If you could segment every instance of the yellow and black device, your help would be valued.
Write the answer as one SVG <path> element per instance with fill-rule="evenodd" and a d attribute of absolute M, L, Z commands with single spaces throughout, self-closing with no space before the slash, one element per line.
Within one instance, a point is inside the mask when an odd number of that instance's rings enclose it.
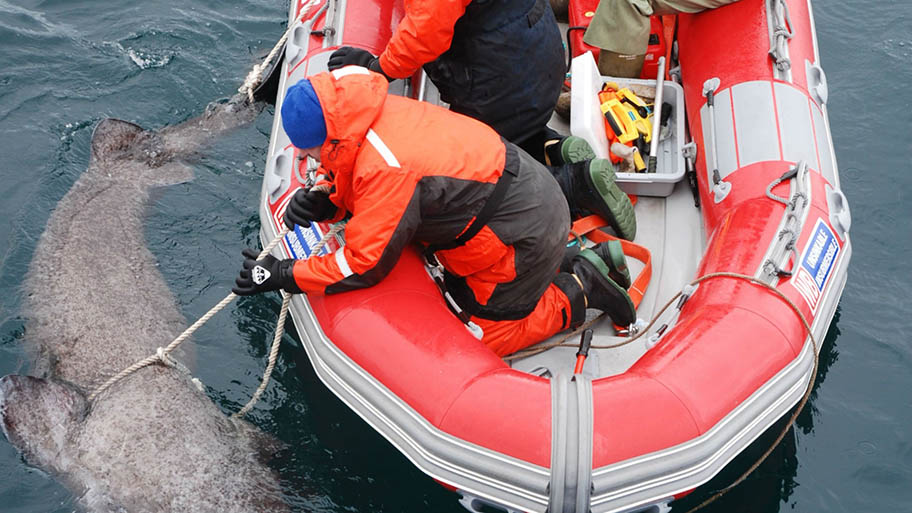
<path fill-rule="evenodd" d="M 616 142 L 632 147 L 634 151 L 634 163 L 637 172 L 646 172 L 646 166 L 642 156 L 643 151 L 647 151 L 652 135 L 652 107 L 627 88 L 620 88 L 616 83 L 607 82 L 599 93 L 600 108 L 606 122 L 606 133 L 610 144 Z M 610 151 L 611 162 L 617 163 L 624 159 Z"/>

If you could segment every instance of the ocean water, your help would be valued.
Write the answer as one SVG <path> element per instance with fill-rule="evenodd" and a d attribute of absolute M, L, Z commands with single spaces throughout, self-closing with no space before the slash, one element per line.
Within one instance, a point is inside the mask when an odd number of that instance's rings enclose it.
<path fill-rule="evenodd" d="M 912 3 L 885 0 L 815 0 L 814 5 L 821 57 L 830 86 L 829 112 L 844 192 L 852 205 L 854 254 L 846 290 L 823 347 L 818 383 L 811 400 L 781 445 L 746 481 L 703 511 L 912 512 L 912 308 L 909 304 L 912 288 L 912 168 Z M 230 96 L 285 30 L 286 3 L 264 0 L 105 2 L 97 0 L 0 0 L 0 220 L 0 375 L 28 372 L 30 363 L 20 345 L 24 327 L 20 286 L 51 210 L 86 168 L 92 129 L 101 118 L 116 117 L 155 129 L 194 117 L 211 101 Z M 294 332 L 287 336 L 272 383 L 249 419 L 290 446 L 276 463 L 295 511 L 356 512 L 459 512 L 456 497 L 425 476 L 321 386 L 292 344 Z M 196 166 L 196 180 L 163 190 L 156 200 L 144 233 L 187 319 L 197 319 L 228 292 L 240 260 L 239 249 L 257 244 L 258 217 L 255 207 L 273 117 L 268 108 L 253 124 L 218 141 Z M 202 364 L 196 373 L 226 413 L 239 409 L 255 390 L 266 361 L 279 302 L 272 296 L 239 299 L 194 336 Z M 76 499 L 51 477 L 26 465 L 6 440 L 0 440 L 0 511 L 14 513 L 71 512 Z M 747 469 L 778 433 L 763 437 L 717 479 L 674 507 L 683 512 Z M 99 256 L 117 246 L 115 233 L 108 248 L 98 248 Z"/>

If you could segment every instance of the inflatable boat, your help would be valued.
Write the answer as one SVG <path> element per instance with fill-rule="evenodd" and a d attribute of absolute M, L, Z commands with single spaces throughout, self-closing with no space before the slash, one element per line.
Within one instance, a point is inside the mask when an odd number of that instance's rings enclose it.
<path fill-rule="evenodd" d="M 417 250 L 407 250 L 390 274 L 375 287 L 328 296 L 294 295 L 290 311 L 302 345 L 323 383 L 424 473 L 461 496 L 460 501 L 469 511 L 594 512 L 665 511 L 671 503 L 709 480 L 801 400 L 812 378 L 817 350 L 834 314 L 845 283 L 852 249 L 849 236 L 851 217 L 840 183 L 827 117 L 827 84 L 817 51 L 813 16 L 809 0 L 743 0 L 719 9 L 677 17 L 660 89 L 655 77 L 635 82 L 651 84 L 673 111 L 658 149 L 658 164 L 654 173 L 618 173 L 621 188 L 636 196 L 637 244 L 648 252 L 630 257 L 632 273 L 652 278 L 639 284 L 636 326 L 621 330 L 591 312 L 592 348 L 579 369 L 575 335 L 559 334 L 536 349 L 506 360 L 493 355 L 448 309 Z M 291 30 L 280 71 L 277 100 L 280 106 L 286 88 L 306 76 L 325 70 L 329 54 L 339 46 L 351 44 L 379 54 L 404 11 L 394 0 L 294 0 L 289 13 Z M 289 142 L 276 109 L 260 200 L 261 236 L 264 245 L 280 234 L 284 209 L 294 189 L 307 184 L 312 165 Z M 570 44 L 574 57 L 570 76 L 574 106 L 569 125 L 553 117 L 553 128 L 587 137 L 598 148 L 600 113 L 579 108 L 608 77 L 599 77 L 587 48 Z M 290 232 L 274 252 L 277 257 L 307 258 L 328 233 L 329 240 L 318 251 L 329 254 L 344 245 L 344 236 L 319 223 Z M 438 103 L 435 87 L 421 74 L 391 83 L 391 92 Z M 571 24 L 595 6 L 571 2 Z M 589 238 L 592 242 L 607 236 L 589 219 Z M 670 309 L 661 306 L 680 293 Z"/>

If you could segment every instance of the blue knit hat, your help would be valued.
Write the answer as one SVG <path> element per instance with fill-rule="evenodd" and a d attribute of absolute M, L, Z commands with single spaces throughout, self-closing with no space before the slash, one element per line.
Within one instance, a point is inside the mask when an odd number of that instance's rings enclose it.
<path fill-rule="evenodd" d="M 302 79 L 288 89 L 281 108 L 281 115 L 284 129 L 294 146 L 301 149 L 321 146 L 327 137 L 327 130 L 321 105 L 312 85 L 308 79 Z"/>

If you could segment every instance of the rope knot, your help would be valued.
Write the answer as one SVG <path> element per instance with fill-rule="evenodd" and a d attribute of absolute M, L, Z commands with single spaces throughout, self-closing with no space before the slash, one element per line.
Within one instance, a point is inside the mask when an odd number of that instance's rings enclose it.
<path fill-rule="evenodd" d="M 156 356 L 165 366 L 172 367 L 177 367 L 177 363 L 174 359 L 169 356 L 164 347 L 158 347 L 156 351 Z"/>

